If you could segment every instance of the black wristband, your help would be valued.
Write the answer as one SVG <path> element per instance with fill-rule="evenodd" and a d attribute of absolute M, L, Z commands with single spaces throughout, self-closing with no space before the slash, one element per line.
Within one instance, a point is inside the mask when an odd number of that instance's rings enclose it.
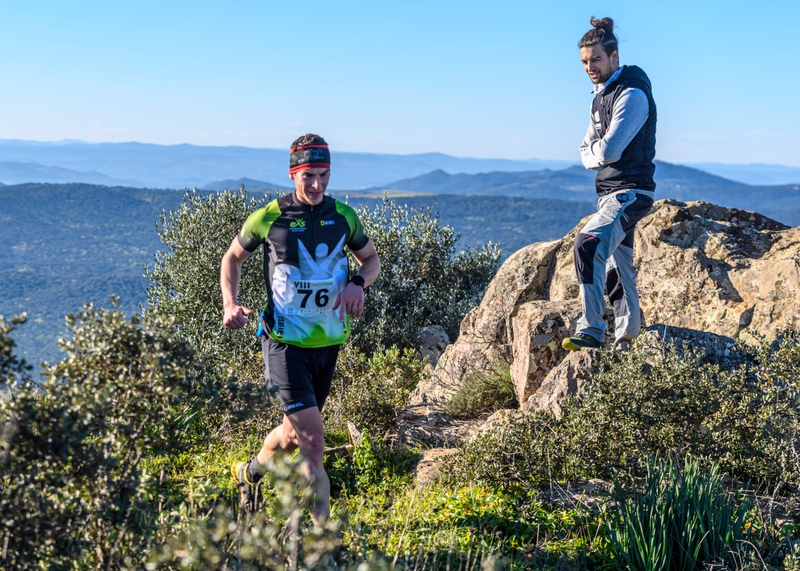
<path fill-rule="evenodd" d="M 349 283 L 352 283 L 362 288 L 362 290 L 365 286 L 365 281 L 363 277 L 357 274 L 350 278 Z"/>

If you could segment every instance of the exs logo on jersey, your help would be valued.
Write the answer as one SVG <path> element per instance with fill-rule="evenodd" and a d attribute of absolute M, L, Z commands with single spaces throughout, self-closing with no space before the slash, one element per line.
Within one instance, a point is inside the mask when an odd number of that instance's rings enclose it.
<path fill-rule="evenodd" d="M 306 230 L 305 223 L 305 219 L 298 219 L 290 222 L 290 228 L 292 232 L 303 232 Z"/>

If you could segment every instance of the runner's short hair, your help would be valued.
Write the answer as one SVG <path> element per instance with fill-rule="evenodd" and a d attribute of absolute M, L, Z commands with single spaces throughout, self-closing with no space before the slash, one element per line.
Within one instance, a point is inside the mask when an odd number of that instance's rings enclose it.
<path fill-rule="evenodd" d="M 610 18 L 595 19 L 592 15 L 590 22 L 592 29 L 582 36 L 578 48 L 589 47 L 597 44 L 601 44 L 605 52 L 610 55 L 618 49 L 618 42 L 613 32 L 614 24 L 613 20 Z"/>
<path fill-rule="evenodd" d="M 291 144 L 290 149 L 292 151 L 297 148 L 302 146 L 311 145 L 327 145 L 326 141 L 322 137 L 318 135 L 309 133 L 302 136 L 297 139 Z"/>

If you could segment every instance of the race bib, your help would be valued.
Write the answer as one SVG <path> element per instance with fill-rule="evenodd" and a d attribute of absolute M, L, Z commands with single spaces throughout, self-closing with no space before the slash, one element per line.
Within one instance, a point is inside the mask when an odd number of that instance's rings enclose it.
<path fill-rule="evenodd" d="M 321 315 L 327 312 L 337 294 L 333 278 L 315 280 L 287 280 L 284 311 L 286 315 Z"/>

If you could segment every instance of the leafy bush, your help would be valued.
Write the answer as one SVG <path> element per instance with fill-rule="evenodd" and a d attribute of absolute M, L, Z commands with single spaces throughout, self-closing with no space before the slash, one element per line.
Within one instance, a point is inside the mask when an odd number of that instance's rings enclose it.
<path fill-rule="evenodd" d="M 366 429 L 375 434 L 383 434 L 394 419 L 396 412 L 405 406 L 410 393 L 415 389 L 421 376 L 424 365 L 416 351 L 409 349 L 401 351 L 396 348 L 381 351 L 368 358 L 351 345 L 345 345 L 342 349 L 329 396 L 323 411 L 323 419 L 327 433 L 335 438 L 346 439 L 348 420 L 361 429 Z"/>
<path fill-rule="evenodd" d="M 25 323 L 27 318 L 25 314 L 21 314 L 12 318 L 10 323 L 6 321 L 5 317 L 0 314 L 0 386 L 5 384 L 10 386 L 20 382 L 30 382 L 29 371 L 32 368 L 23 360 L 18 359 L 14 352 L 16 345 L 10 334 L 19 326 Z"/>
<path fill-rule="evenodd" d="M 67 356 L 48 371 L 42 388 L 29 382 L 18 385 L 0 405 L 0 461 L 2 484 L 0 495 L 0 536 L 5 539 L 3 567 L 17 569 L 36 569 L 43 560 L 56 569 L 77 566 L 100 568 L 132 566 L 143 557 L 153 530 L 153 507 L 169 499 L 164 488 L 147 472 L 146 463 L 160 456 L 175 456 L 191 448 L 210 426 L 199 426 L 200 419 L 211 422 L 236 400 L 239 387 L 196 360 L 187 343 L 177 337 L 171 326 L 152 323 L 145 328 L 135 316 L 129 323 L 119 311 L 97 309 L 88 304 L 84 312 L 67 317 L 71 338 L 60 343 Z M 0 382 L 10 378 L 4 370 Z"/>
<path fill-rule="evenodd" d="M 465 379 L 454 396 L 446 403 L 445 412 L 453 417 L 462 418 L 478 418 L 484 415 L 493 413 L 498 410 L 514 408 L 518 406 L 515 386 L 511 378 L 509 364 L 501 363 L 493 370 L 472 375 Z"/>
<path fill-rule="evenodd" d="M 647 456 L 666 456 L 674 452 L 689 453 L 708 469 L 714 462 L 740 479 L 800 486 L 800 466 L 796 452 L 800 430 L 800 333 L 789 331 L 779 336 L 779 341 L 755 349 L 741 348 L 744 356 L 742 364 L 732 370 L 722 370 L 718 364 L 705 362 L 689 348 L 668 348 L 663 354 L 640 347 L 622 356 L 611 352 L 601 354 L 599 373 L 595 375 L 582 402 L 569 401 L 560 420 L 547 413 L 526 414 L 512 419 L 493 432 L 483 433 L 464 449 L 454 473 L 456 478 L 471 478 L 506 486 L 532 486 L 555 479 L 568 480 L 589 477 L 609 477 L 617 471 L 635 469 Z"/>
<path fill-rule="evenodd" d="M 404 348 L 414 346 L 416 336 L 425 325 L 440 324 L 451 338 L 455 338 L 462 319 L 471 308 L 479 303 L 499 264 L 499 248 L 491 242 L 480 249 L 469 249 L 456 254 L 456 245 L 460 237 L 453 228 L 441 225 L 438 213 L 434 214 L 431 208 L 417 209 L 398 205 L 385 196 L 383 202 L 371 212 L 367 208 L 359 209 L 359 216 L 381 259 L 382 271 L 375 283 L 368 289 L 364 315 L 353 328 L 351 342 L 362 351 L 368 353 L 393 346 Z"/>
<path fill-rule="evenodd" d="M 713 565 L 725 562 L 736 567 L 731 555 L 738 551 L 738 543 L 751 539 L 746 532 L 752 499 L 747 497 L 740 502 L 723 488 L 718 467 L 714 464 L 708 474 L 703 474 L 697 461 L 686 456 L 682 466 L 676 466 L 669 458 L 660 462 L 648 461 L 647 474 L 641 486 L 634 486 L 632 497 L 626 497 L 626 492 L 617 480 L 615 487 L 616 507 L 609 509 L 606 527 L 618 558 L 632 571 L 687 571 L 696 569 L 698 562 Z"/>
<path fill-rule="evenodd" d="M 193 348 L 206 358 L 234 367 L 239 377 L 249 380 L 259 379 L 263 373 L 260 343 L 256 337 L 257 319 L 251 318 L 246 328 L 239 332 L 229 330 L 222 325 L 222 300 L 219 288 L 219 271 L 222 257 L 250 213 L 266 205 L 270 199 L 269 195 L 257 200 L 242 192 L 225 192 L 204 194 L 187 190 L 178 209 L 170 212 L 163 212 L 156 226 L 158 234 L 166 249 L 155 254 L 154 268 L 144 271 L 149 283 L 147 290 L 148 308 L 145 313 L 165 320 L 174 319 L 181 334 Z M 239 301 L 254 311 L 256 317 L 265 302 L 261 256 L 253 256 L 244 262 L 239 292 Z"/>
<path fill-rule="evenodd" d="M 236 512 L 225 502 L 220 502 L 201 489 L 196 507 L 185 502 L 180 505 L 176 515 L 167 519 L 169 525 L 164 527 L 157 538 L 160 542 L 149 558 L 146 569 L 217 569 L 244 570 L 330 569 L 341 546 L 339 535 L 340 522 L 331 519 L 321 527 L 311 527 L 304 513 L 312 499 L 312 492 L 300 471 L 296 456 L 278 455 L 262 481 L 261 489 L 268 489 L 269 498 L 259 503 L 257 510 Z"/>

